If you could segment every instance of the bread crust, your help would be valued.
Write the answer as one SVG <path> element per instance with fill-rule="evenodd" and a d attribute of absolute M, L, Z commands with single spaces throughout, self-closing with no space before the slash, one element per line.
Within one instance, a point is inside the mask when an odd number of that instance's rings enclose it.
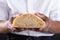
<path fill-rule="evenodd" d="M 45 23 L 42 19 L 37 16 L 33 14 L 23 14 L 21 15 L 16 17 L 13 21 L 12 26 L 18 28 L 39 28 L 45 25 Z"/>

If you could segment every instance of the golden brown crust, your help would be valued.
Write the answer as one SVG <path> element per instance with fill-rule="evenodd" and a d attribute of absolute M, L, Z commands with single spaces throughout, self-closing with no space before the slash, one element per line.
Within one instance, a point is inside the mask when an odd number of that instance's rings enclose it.
<path fill-rule="evenodd" d="M 21 28 L 39 28 L 45 25 L 45 23 L 42 19 L 35 15 L 31 14 L 23 14 L 21 15 L 16 17 L 13 22 L 12 26 L 14 27 Z"/>

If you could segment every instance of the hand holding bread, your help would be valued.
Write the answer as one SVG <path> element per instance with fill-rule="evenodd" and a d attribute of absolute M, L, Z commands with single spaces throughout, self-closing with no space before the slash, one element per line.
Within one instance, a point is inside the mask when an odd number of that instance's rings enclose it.
<path fill-rule="evenodd" d="M 9 20 L 10 21 L 10 24 L 11 26 L 9 26 L 11 29 L 10 30 L 12 30 L 13 32 L 19 32 L 25 30 L 24 28 L 21 28 L 21 29 L 20 28 L 13 27 L 12 24 L 13 24 L 13 22 L 16 17 L 11 17 L 11 19 Z M 23 14 L 20 14 L 16 16 L 19 16 Z M 11 27 L 12 26 L 12 27 Z"/>

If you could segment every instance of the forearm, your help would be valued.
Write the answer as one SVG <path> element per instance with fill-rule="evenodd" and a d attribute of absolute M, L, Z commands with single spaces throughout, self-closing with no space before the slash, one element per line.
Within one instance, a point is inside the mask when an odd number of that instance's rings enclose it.
<path fill-rule="evenodd" d="M 0 21 L 0 33 L 8 33 L 9 31 L 8 27 L 6 26 L 8 25 L 3 24 L 6 22 L 1 20 Z"/>
<path fill-rule="evenodd" d="M 0 27 L 0 33 L 9 33 L 9 29 L 6 27 Z"/>
<path fill-rule="evenodd" d="M 51 21 L 50 23 L 49 32 L 56 34 L 56 33 L 60 33 L 60 22 L 58 21 Z"/>

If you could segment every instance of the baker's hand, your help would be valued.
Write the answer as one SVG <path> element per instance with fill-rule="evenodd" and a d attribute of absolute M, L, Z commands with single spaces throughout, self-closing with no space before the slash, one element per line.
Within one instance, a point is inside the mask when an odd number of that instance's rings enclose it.
<path fill-rule="evenodd" d="M 20 32 L 26 29 L 22 28 L 21 29 L 19 28 L 12 27 L 12 24 L 13 20 L 17 17 L 11 17 L 11 19 L 9 21 L 9 27 L 12 32 Z M 23 14 L 18 14 L 20 15 L 16 15 L 19 16 Z"/>
<path fill-rule="evenodd" d="M 41 18 L 41 20 L 42 18 L 44 22 L 45 20 L 45 26 L 39 28 L 38 30 L 42 32 L 49 32 L 50 24 L 52 22 L 51 19 L 50 19 L 44 15 L 40 13 L 35 13 L 35 15 Z"/>

